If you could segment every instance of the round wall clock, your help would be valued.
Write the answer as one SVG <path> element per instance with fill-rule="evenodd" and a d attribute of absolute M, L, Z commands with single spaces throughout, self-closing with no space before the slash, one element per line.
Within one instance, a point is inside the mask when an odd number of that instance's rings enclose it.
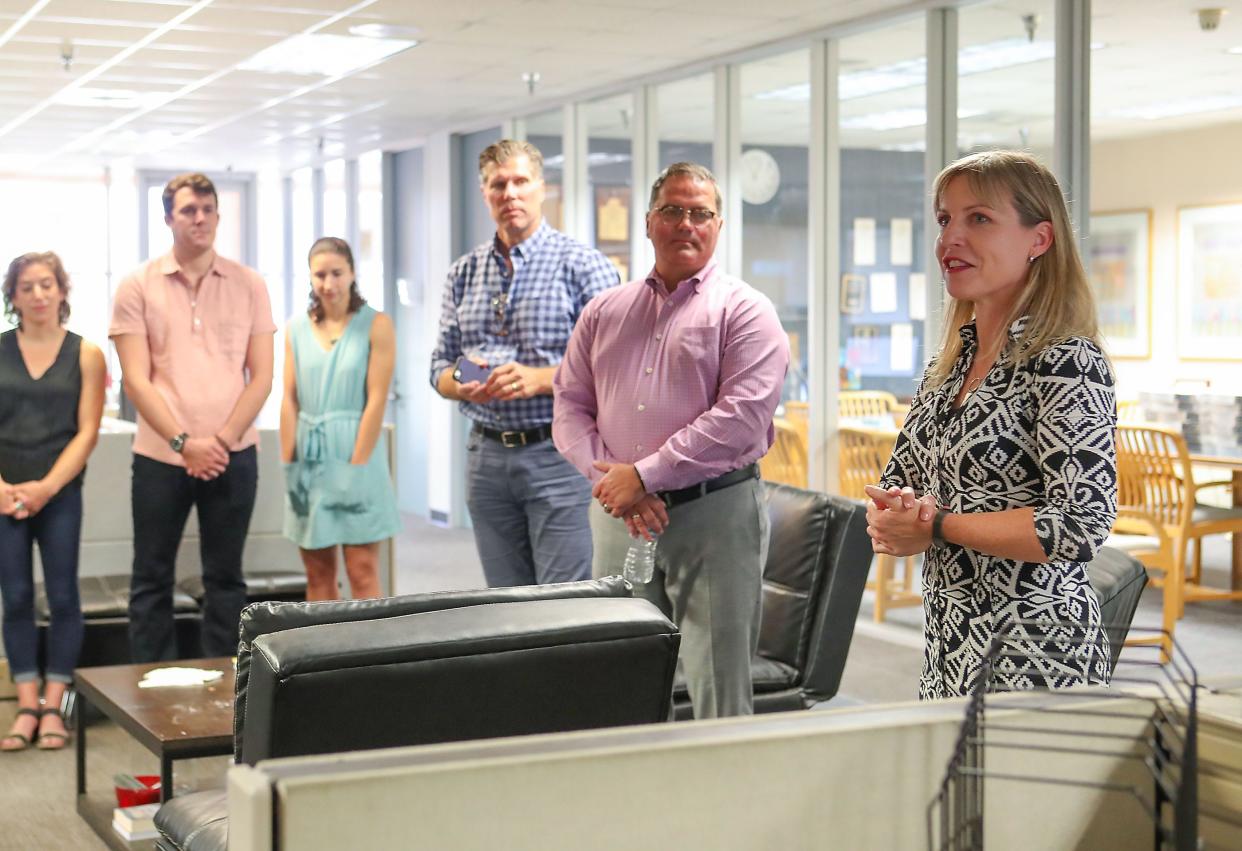
<path fill-rule="evenodd" d="M 763 149 L 753 148 L 742 153 L 740 162 L 741 190 L 743 200 L 747 203 L 757 205 L 767 203 L 774 198 L 780 186 L 780 168 L 773 156 Z"/>

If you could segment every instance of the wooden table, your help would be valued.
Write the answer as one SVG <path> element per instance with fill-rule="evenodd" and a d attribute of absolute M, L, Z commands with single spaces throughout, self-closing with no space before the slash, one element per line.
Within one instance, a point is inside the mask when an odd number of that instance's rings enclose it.
<path fill-rule="evenodd" d="M 1191 453 L 1192 464 L 1223 467 L 1232 471 L 1231 501 L 1233 506 L 1242 508 L 1242 457 L 1212 456 Z M 1242 591 L 1242 534 L 1232 534 L 1231 589 L 1235 591 Z"/>
<path fill-rule="evenodd" d="M 235 663 L 232 658 L 207 659 L 83 668 L 77 670 L 75 676 L 78 699 L 75 705 L 77 811 L 110 847 L 125 849 L 151 847 L 142 843 L 126 843 L 111 827 L 114 797 L 104 801 L 88 799 L 86 787 L 86 750 L 87 728 L 83 721 L 86 702 L 95 707 L 160 759 L 161 802 L 171 796 L 173 787 L 173 760 L 232 754 Z M 222 671 L 223 676 L 213 684 L 197 686 L 139 688 L 139 682 L 146 672 L 171 665 Z"/>

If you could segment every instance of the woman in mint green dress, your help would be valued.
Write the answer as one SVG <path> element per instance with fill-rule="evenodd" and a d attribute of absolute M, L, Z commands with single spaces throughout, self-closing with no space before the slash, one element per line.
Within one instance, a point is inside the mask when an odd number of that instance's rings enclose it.
<path fill-rule="evenodd" d="M 400 525 L 382 432 L 383 416 L 395 360 L 395 335 L 390 318 L 368 306 L 357 290 L 352 253 L 346 241 L 326 236 L 316 241 L 308 255 L 312 287 L 308 315 L 295 318 L 287 327 L 280 437 L 287 484 L 284 534 L 299 546 L 308 577 L 307 600 L 336 599 L 337 547 L 341 546 L 353 598 L 380 596 L 378 561 L 379 543 L 400 531 Z"/>

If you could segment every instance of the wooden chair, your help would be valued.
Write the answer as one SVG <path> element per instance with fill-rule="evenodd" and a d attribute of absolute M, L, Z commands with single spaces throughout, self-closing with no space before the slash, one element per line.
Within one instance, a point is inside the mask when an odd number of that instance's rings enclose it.
<path fill-rule="evenodd" d="M 795 425 L 787 419 L 778 417 L 773 420 L 776 432 L 775 440 L 770 450 L 760 461 L 761 476 L 766 481 L 783 483 L 806 489 L 808 481 L 808 461 L 807 448 Z"/>
<path fill-rule="evenodd" d="M 895 395 L 884 391 L 841 391 L 838 396 L 839 416 L 843 419 L 861 419 L 871 417 L 894 417 L 901 407 Z"/>
<path fill-rule="evenodd" d="M 1205 587 L 1187 579 L 1186 552 L 1188 543 L 1205 535 L 1227 533 L 1242 534 L 1242 513 L 1198 505 L 1189 452 L 1184 438 L 1175 430 L 1158 426 L 1124 423 L 1118 426 L 1117 438 L 1119 518 L 1114 527 L 1121 534 L 1151 535 L 1157 527 L 1168 540 L 1167 547 L 1162 542 L 1153 548 L 1157 554 L 1144 561 L 1148 567 L 1164 571 L 1166 619 L 1168 606 L 1174 605 L 1174 618 L 1182 617 L 1185 602 L 1205 600 L 1242 600 L 1242 592 Z"/>
<path fill-rule="evenodd" d="M 868 500 L 863 487 L 878 483 L 891 455 L 898 433 L 894 430 L 881 430 L 844 427 L 839 430 L 839 468 L 842 494 L 853 499 Z M 883 622 L 889 608 L 920 605 L 922 601 L 921 593 L 913 587 L 915 570 L 914 557 L 903 557 L 900 577 L 896 577 L 896 557 L 884 554 L 875 554 L 876 579 L 866 584 L 875 594 L 874 617 L 875 622 Z"/>

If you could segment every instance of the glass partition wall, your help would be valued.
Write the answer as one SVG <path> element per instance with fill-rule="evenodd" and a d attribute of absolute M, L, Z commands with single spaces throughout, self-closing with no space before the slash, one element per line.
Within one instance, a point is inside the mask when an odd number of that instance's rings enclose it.
<path fill-rule="evenodd" d="M 922 17 L 840 40 L 838 133 L 841 166 L 839 224 L 841 265 L 839 327 L 839 389 L 848 390 L 888 391 L 903 400 L 912 396 L 927 358 L 926 322 L 927 288 L 939 286 L 939 274 L 928 275 L 925 250 L 929 202 L 925 195 L 926 103 L 926 24 Z"/>
<path fill-rule="evenodd" d="M 640 271 L 632 269 L 630 233 L 632 204 L 642 199 L 634 199 L 632 191 L 633 97 L 628 93 L 587 103 L 583 110 L 587 136 L 587 220 L 589 227 L 586 241 L 601 251 L 616 266 L 623 281 L 630 279 Z"/>

